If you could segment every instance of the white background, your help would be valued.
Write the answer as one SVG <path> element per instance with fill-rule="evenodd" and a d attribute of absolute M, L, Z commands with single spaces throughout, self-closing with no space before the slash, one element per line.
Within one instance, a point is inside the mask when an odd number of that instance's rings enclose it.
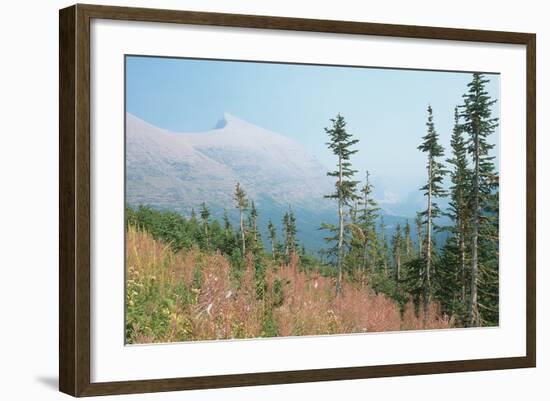
<path fill-rule="evenodd" d="M 52 0 L 46 2 L 33 1 L 4 3 L 0 26 L 2 57 L 0 64 L 0 119 L 1 123 L 0 168 L 2 191 L 0 195 L 0 343 L 1 395 L 7 399 L 60 399 L 66 397 L 55 392 L 57 377 L 57 78 L 57 9 L 70 3 Z M 543 379 L 550 374 L 549 353 L 543 338 L 549 323 L 543 316 L 550 300 L 542 291 L 542 284 L 547 278 L 544 269 L 548 257 L 543 248 L 547 240 L 541 228 L 549 225 L 548 214 L 542 207 L 549 196 L 542 183 L 549 180 L 544 172 L 548 165 L 541 156 L 548 151 L 548 139 L 541 135 L 549 128 L 542 111 L 548 108 L 548 83 L 544 71 L 549 69 L 548 46 L 550 27 L 546 27 L 544 2 L 464 1 L 457 3 L 421 1 L 389 1 L 370 4 L 342 0 L 336 2 L 266 0 L 262 1 L 139 1 L 121 2 L 117 5 L 143 6 L 334 19 L 344 19 L 409 24 L 537 32 L 538 36 L 538 180 L 539 184 L 538 237 L 538 317 L 538 369 L 458 374 L 292 385 L 119 397 L 123 399 L 155 399 L 237 400 L 304 399 L 333 400 L 344 395 L 349 399 L 381 398 L 392 399 L 399 397 L 428 400 L 462 400 L 467 397 L 508 400 L 522 398 L 546 400 L 548 391 Z"/>
<path fill-rule="evenodd" d="M 525 275 L 524 271 L 525 249 L 516 249 L 516 245 L 525 241 L 525 46 L 481 44 L 387 38 L 360 38 L 356 36 L 301 34 L 286 32 L 188 26 L 99 20 L 92 23 L 92 97 L 92 178 L 91 185 L 92 251 L 91 255 L 92 285 L 92 359 L 91 380 L 95 382 L 306 369 L 521 356 L 525 356 Z M 121 324 L 124 320 L 124 268 L 124 191 L 124 54 L 136 54 L 288 61 L 328 64 L 342 63 L 387 67 L 430 68 L 444 70 L 459 68 L 466 71 L 500 71 L 500 129 L 501 133 L 500 206 L 500 327 L 468 330 L 402 332 L 402 333 L 266 339 L 247 341 L 199 342 L 125 347 L 122 341 Z"/>

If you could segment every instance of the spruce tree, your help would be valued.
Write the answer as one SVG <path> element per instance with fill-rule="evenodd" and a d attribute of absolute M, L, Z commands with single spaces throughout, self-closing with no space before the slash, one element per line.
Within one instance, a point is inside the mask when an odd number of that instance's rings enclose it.
<path fill-rule="evenodd" d="M 498 214 L 498 200 L 495 205 L 494 197 L 498 195 L 498 176 L 495 170 L 494 157 L 489 154 L 494 145 L 488 142 L 488 138 L 494 133 L 498 123 L 498 119 L 492 116 L 492 107 L 496 101 L 490 97 L 484 86 L 489 82 L 481 73 L 474 73 L 471 81 L 468 85 L 468 92 L 463 95 L 464 103 L 461 107 L 461 112 L 460 116 L 464 121 L 460 128 L 467 134 L 467 149 L 472 161 L 471 196 L 470 195 L 471 244 L 470 292 L 469 296 L 467 324 L 471 326 L 478 326 L 483 322 L 480 313 L 480 307 L 486 309 L 489 315 L 498 315 L 498 305 L 486 305 L 480 304 L 478 290 L 481 283 L 480 266 L 484 269 L 483 279 L 493 282 L 494 287 L 495 278 L 498 274 L 498 260 L 497 263 L 498 241 L 494 236 L 495 226 L 495 209 Z M 488 261 L 484 267 L 480 258 L 482 253 L 489 251 L 489 255 L 484 255 Z M 495 297 L 498 301 L 498 294 L 492 294 L 493 304 Z"/>
<path fill-rule="evenodd" d="M 331 119 L 332 126 L 324 129 L 330 140 L 326 144 L 337 158 L 336 169 L 327 173 L 328 176 L 336 178 L 335 185 L 335 191 L 324 198 L 335 199 L 337 203 L 338 218 L 336 255 L 337 261 L 337 274 L 336 291 L 337 295 L 341 295 L 342 277 L 342 270 L 345 253 L 345 240 L 344 236 L 345 226 L 345 208 L 350 206 L 350 202 L 355 198 L 355 191 L 358 181 L 353 180 L 353 176 L 357 171 L 352 169 L 352 165 L 350 161 L 351 156 L 358 151 L 351 148 L 359 141 L 346 131 L 346 122 L 342 116 L 338 114 L 335 119 Z M 330 228 L 326 226 L 321 226 L 324 228 Z"/>
<path fill-rule="evenodd" d="M 271 244 L 271 247 L 272 259 L 276 259 L 277 241 L 277 233 L 276 228 L 271 219 L 269 219 L 267 227 L 268 229 L 268 233 Z"/>
<path fill-rule="evenodd" d="M 380 243 L 378 248 L 379 252 L 378 257 L 378 263 L 384 274 L 386 277 L 388 272 L 389 258 L 389 253 L 388 240 L 386 234 L 386 229 L 387 227 L 383 216 L 381 216 L 379 226 L 379 235 Z"/>
<path fill-rule="evenodd" d="M 209 223 L 209 218 L 211 214 L 211 213 L 207 206 L 205 202 L 204 201 L 201 205 L 200 215 L 203 227 L 206 243 L 206 248 L 209 249 L 210 247 L 210 241 L 208 229 Z"/>
<path fill-rule="evenodd" d="M 358 208 L 359 206 L 356 198 L 348 209 L 349 217 L 349 221 L 346 225 L 347 236 L 349 237 L 349 244 L 345 258 L 344 266 L 346 271 L 348 271 L 351 275 L 355 275 L 361 268 L 363 252 L 363 245 L 365 241 L 364 233 L 362 229 L 358 218 L 359 212 Z"/>
<path fill-rule="evenodd" d="M 229 237 L 233 230 L 232 231 L 232 226 L 230 221 L 229 218 L 227 209 L 224 209 L 223 217 L 223 221 L 224 233 L 226 237 Z"/>
<path fill-rule="evenodd" d="M 415 224 L 417 233 L 417 245 L 418 249 L 417 252 L 417 257 L 422 259 L 423 255 L 424 242 L 423 231 L 423 222 L 422 215 L 421 213 L 417 213 L 415 220 Z"/>
<path fill-rule="evenodd" d="M 403 243 L 401 224 L 397 223 L 394 234 L 392 238 L 392 249 L 394 265 L 395 277 L 397 283 L 399 283 L 401 276 L 402 257 Z"/>
<path fill-rule="evenodd" d="M 449 189 L 450 194 L 450 198 L 447 215 L 453 224 L 450 228 L 451 234 L 450 241 L 446 249 L 449 253 L 453 248 L 456 253 L 454 260 L 457 262 L 456 269 L 456 276 L 460 291 L 459 298 L 462 304 L 466 305 L 466 293 L 467 285 L 466 281 L 467 271 L 466 261 L 467 259 L 466 244 L 469 228 L 469 195 L 471 188 L 471 172 L 469 171 L 467 157 L 467 149 L 463 134 L 463 129 L 459 122 L 459 115 L 458 108 L 455 108 L 454 125 L 451 141 L 452 157 L 447 161 L 451 167 L 450 173 L 451 181 L 451 185 Z M 454 258 L 448 255 L 447 260 L 451 260 Z M 446 264 L 447 269 L 453 265 Z"/>
<path fill-rule="evenodd" d="M 283 226 L 284 244 L 285 256 L 287 263 L 290 261 L 290 256 L 295 253 L 296 253 L 297 245 L 296 237 L 297 233 L 296 222 L 296 218 L 293 211 L 290 205 L 288 211 L 284 213 L 283 220 Z"/>
<path fill-rule="evenodd" d="M 405 255 L 406 261 L 410 260 L 412 257 L 413 246 L 411 234 L 411 229 L 410 224 L 408 219 L 407 218 L 406 223 L 404 229 L 404 237 L 405 251 Z"/>
<path fill-rule="evenodd" d="M 428 106 L 427 132 L 423 138 L 423 143 L 417 147 L 419 150 L 427 154 L 427 183 L 419 189 L 423 191 L 427 201 L 426 209 L 421 213 L 426 229 L 425 247 L 423 254 L 425 261 L 425 267 L 422 275 L 424 287 L 423 299 L 424 313 L 424 323 L 426 323 L 432 292 L 432 284 L 431 280 L 432 270 L 434 266 L 433 232 L 434 226 L 434 219 L 440 216 L 441 212 L 435 200 L 435 198 L 444 196 L 443 179 L 446 172 L 443 165 L 439 160 L 444 154 L 444 149 L 439 143 L 439 136 L 436 131 L 433 120 L 433 112 L 431 106 Z"/>
<path fill-rule="evenodd" d="M 363 234 L 362 255 L 362 260 L 361 267 L 363 272 L 372 271 L 373 266 L 373 255 L 376 251 L 376 221 L 378 217 L 378 213 L 379 209 L 377 203 L 372 194 L 373 190 L 373 186 L 370 182 L 370 174 L 367 169 L 365 176 L 365 183 L 360 191 L 361 195 L 358 200 L 360 208 L 358 218 L 358 222 Z"/>
<path fill-rule="evenodd" d="M 245 233 L 244 218 L 244 214 L 248 207 L 249 203 L 244 190 L 238 181 L 235 188 L 234 197 L 234 201 L 235 199 L 237 209 L 239 210 L 240 220 L 241 245 L 242 255 L 244 257 L 246 253 L 246 244 Z"/>
<path fill-rule="evenodd" d="M 261 243 L 260 234 L 258 230 L 258 212 L 254 201 L 250 201 L 250 210 L 248 218 L 248 226 L 249 230 L 248 231 L 249 236 L 248 240 L 251 245 L 252 252 L 256 252 L 262 249 Z"/>

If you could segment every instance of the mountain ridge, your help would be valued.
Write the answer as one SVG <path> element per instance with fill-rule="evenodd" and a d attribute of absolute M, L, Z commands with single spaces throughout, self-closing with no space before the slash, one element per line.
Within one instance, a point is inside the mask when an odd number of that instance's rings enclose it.
<path fill-rule="evenodd" d="M 325 193 L 331 189 L 332 184 L 323 172 L 327 169 L 306 152 L 302 145 L 284 136 L 259 127 L 226 113 L 223 118 L 224 124 L 217 123 L 218 128 L 202 132 L 174 132 L 157 127 L 127 112 L 126 118 L 127 194 L 130 203 L 146 203 L 155 206 L 169 206 L 177 202 L 176 209 L 187 210 L 209 201 L 217 206 L 229 207 L 235 183 L 240 182 L 252 199 L 272 198 L 276 203 L 304 206 L 324 207 L 320 201 Z M 159 197 L 160 192 L 168 196 L 164 201 Z"/>
<path fill-rule="evenodd" d="M 326 174 L 327 169 L 305 150 L 302 145 L 284 136 L 260 127 L 225 112 L 213 129 L 201 132 L 175 132 L 157 127 L 127 112 L 126 119 L 126 202 L 131 206 L 148 205 L 158 209 L 171 209 L 189 217 L 193 209 L 198 210 L 204 201 L 210 209 L 213 219 L 220 219 L 226 209 L 232 222 L 237 222 L 238 215 L 233 197 L 235 185 L 238 181 L 246 192 L 249 199 L 255 202 L 260 215 L 259 222 L 263 238 L 267 238 L 266 226 L 269 218 L 279 227 L 284 214 L 290 206 L 296 214 L 300 240 L 308 249 L 317 250 L 323 247 L 326 232 L 319 230 L 320 222 L 337 223 L 335 200 L 325 199 L 324 195 L 334 191 L 334 182 Z M 406 218 L 384 210 L 389 236 L 397 223 L 405 224 Z"/>

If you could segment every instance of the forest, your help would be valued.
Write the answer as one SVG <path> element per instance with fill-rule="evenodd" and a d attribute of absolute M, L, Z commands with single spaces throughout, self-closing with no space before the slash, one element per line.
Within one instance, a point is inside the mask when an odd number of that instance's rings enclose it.
<path fill-rule="evenodd" d="M 240 183 L 235 183 L 232 208 L 238 212 L 238 222 L 231 221 L 226 209 L 222 219 L 214 219 L 206 200 L 188 216 L 169 210 L 158 210 L 146 205 L 126 206 L 126 343 L 141 343 L 408 330 L 490 326 L 499 325 L 498 207 L 499 185 L 497 166 L 491 152 L 495 145 L 491 140 L 499 121 L 491 114 L 495 102 L 485 90 L 486 78 L 475 72 L 463 95 L 463 103 L 455 107 L 453 130 L 446 157 L 434 121 L 434 109 L 427 107 L 426 132 L 416 150 L 426 156 L 426 176 L 422 191 L 425 206 L 412 221 L 395 227 L 389 236 L 381 209 L 374 198 L 368 165 L 358 165 L 359 154 L 355 147 L 359 139 L 347 130 L 344 116 L 337 114 L 325 129 L 326 145 L 334 156 L 334 168 L 326 173 L 334 182 L 334 190 L 324 197 L 333 207 L 337 224 L 319 222 L 319 229 L 326 233 L 326 246 L 319 255 L 308 252 L 300 242 L 296 216 L 290 204 L 278 223 L 269 220 L 266 227 L 259 227 L 257 206 Z M 436 241 L 435 233 L 444 233 L 444 241 Z M 447 207 L 439 206 L 445 198 Z"/>

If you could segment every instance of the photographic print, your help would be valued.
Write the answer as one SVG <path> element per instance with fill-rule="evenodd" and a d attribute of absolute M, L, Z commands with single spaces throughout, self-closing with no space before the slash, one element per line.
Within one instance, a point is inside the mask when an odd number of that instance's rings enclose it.
<path fill-rule="evenodd" d="M 134 344 L 366 333 L 389 331 L 486 327 L 499 326 L 499 125 L 500 78 L 498 73 L 441 71 L 345 66 L 179 58 L 127 55 L 125 59 L 125 278 L 125 343 Z"/>

